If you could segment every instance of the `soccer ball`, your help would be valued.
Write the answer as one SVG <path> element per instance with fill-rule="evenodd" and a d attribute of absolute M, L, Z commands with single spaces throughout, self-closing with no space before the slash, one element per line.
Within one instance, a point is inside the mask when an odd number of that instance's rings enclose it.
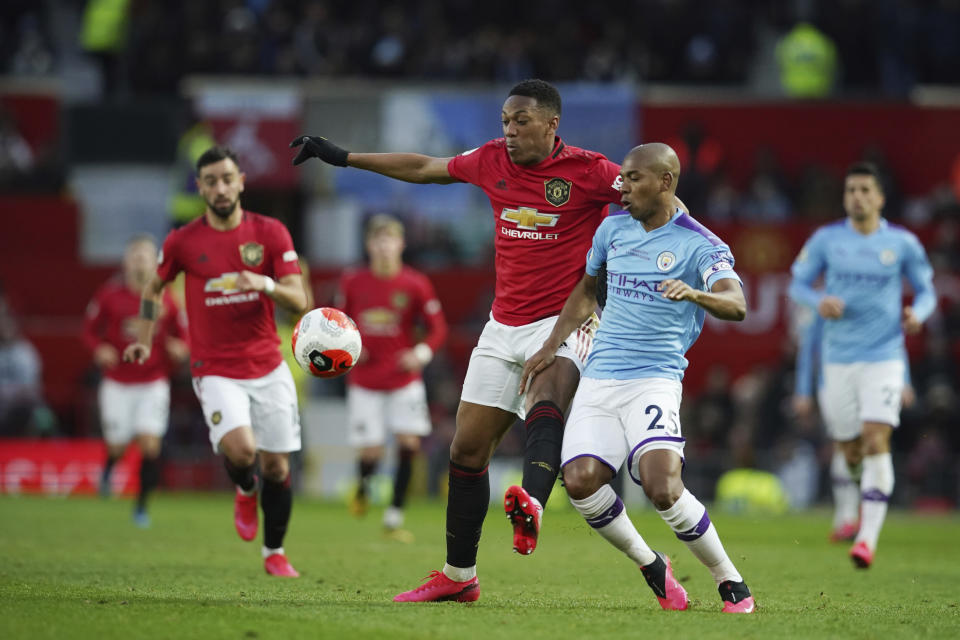
<path fill-rule="evenodd" d="M 299 366 L 308 373 L 321 378 L 333 378 L 347 373 L 356 363 L 361 351 L 361 336 L 354 321 L 343 312 L 335 308 L 323 307 L 311 310 L 300 319 L 294 329 L 291 342 L 292 352 Z"/>

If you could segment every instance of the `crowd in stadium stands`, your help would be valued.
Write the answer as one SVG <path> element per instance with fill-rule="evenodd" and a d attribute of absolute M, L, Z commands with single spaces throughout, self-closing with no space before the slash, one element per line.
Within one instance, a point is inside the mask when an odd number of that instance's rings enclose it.
<path fill-rule="evenodd" d="M 55 71 L 61 53 L 51 15 L 62 16 L 64 7 L 83 10 L 81 45 L 99 57 L 118 81 L 144 93 L 174 90 L 180 77 L 188 73 L 299 75 L 322 77 L 399 77 L 432 80 L 473 80 L 510 82 L 537 75 L 555 80 L 638 80 L 657 83 L 744 85 L 756 79 L 757 64 L 775 57 L 787 64 L 798 42 L 808 60 L 813 49 L 828 68 L 836 67 L 838 90 L 903 95 L 916 83 L 948 84 L 960 82 L 960 6 L 949 0 L 906 2 L 899 0 L 802 0 L 783 4 L 754 0 L 721 0 L 705 3 L 688 0 L 634 0 L 602 10 L 589 3 L 558 0 L 535 0 L 525 3 L 422 0 L 389 3 L 372 0 L 222 0 L 214 2 L 143 0 L 118 5 L 123 15 L 92 11 L 98 1 L 41 3 L 12 0 L 1 8 L 0 57 L 7 73 L 42 75 Z"/>

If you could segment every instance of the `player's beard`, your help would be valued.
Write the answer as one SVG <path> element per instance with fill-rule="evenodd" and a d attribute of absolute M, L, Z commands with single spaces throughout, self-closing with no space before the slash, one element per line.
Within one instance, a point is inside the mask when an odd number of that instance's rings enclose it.
<path fill-rule="evenodd" d="M 217 205 L 213 202 L 208 201 L 207 204 L 211 211 L 221 219 L 227 220 L 234 211 L 238 203 L 239 199 L 237 199 L 227 204 Z"/>

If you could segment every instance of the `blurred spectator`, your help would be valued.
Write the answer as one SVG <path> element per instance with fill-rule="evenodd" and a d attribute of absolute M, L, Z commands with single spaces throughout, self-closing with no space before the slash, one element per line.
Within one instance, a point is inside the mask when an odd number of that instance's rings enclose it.
<path fill-rule="evenodd" d="M 748 222 L 775 223 L 787 221 L 792 214 L 793 206 L 783 189 L 784 180 L 773 151 L 767 147 L 758 149 L 755 157 L 754 172 L 747 191 L 739 207 L 739 212 L 742 219 Z"/>
<path fill-rule="evenodd" d="M 682 176 L 678 188 L 678 195 L 694 215 L 706 209 L 708 190 L 714 179 L 723 167 L 724 151 L 719 142 L 709 136 L 701 122 L 694 121 L 686 123 L 680 136 L 671 138 L 666 141 L 676 152 L 683 169 Z"/>
<path fill-rule="evenodd" d="M 823 97 L 835 86 L 905 97 L 916 83 L 953 84 L 960 82 L 960 6 L 951 1 L 914 3 L 897 0 L 807 0 L 801 3 L 759 3 L 754 0 L 718 0 L 709 4 L 687 0 L 659 0 L 643 4 L 645 19 L 627 36 L 618 20 L 608 19 L 591 4 L 551 0 L 534 0 L 523 8 L 528 16 L 550 15 L 550 28 L 536 31 L 501 29 L 501 17 L 517 9 L 504 0 L 480 3 L 415 0 L 405 3 L 368 1 L 347 3 L 324 0 L 236 0 L 214 3 L 155 0 L 88 0 L 83 6 L 81 46 L 99 60 L 108 91 L 128 83 L 144 94 L 173 90 L 187 73 L 299 74 L 341 76 L 378 75 L 510 82 L 533 75 L 559 81 L 587 79 L 603 82 L 641 79 L 650 83 L 743 85 L 760 46 L 757 34 L 791 25 L 776 52 L 788 96 Z M 0 58 L 17 74 L 50 74 L 56 61 L 51 51 L 67 48 L 51 40 L 44 27 L 52 6 L 76 8 L 78 3 L 43 3 L 41 9 L 24 0 L 7 0 L 0 9 Z"/>
<path fill-rule="evenodd" d="M 819 221 L 835 218 L 840 214 L 836 203 L 841 199 L 842 187 L 839 177 L 819 165 L 809 164 L 801 170 L 797 190 L 798 196 L 794 208 L 795 214 L 809 221 Z"/>
<path fill-rule="evenodd" d="M 785 95 L 794 98 L 826 98 L 832 91 L 837 71 L 837 62 L 836 47 L 829 37 L 808 22 L 799 22 L 786 34 L 781 38 L 776 47 L 776 56 L 780 71 L 781 84 Z"/>
<path fill-rule="evenodd" d="M 10 70 L 14 75 L 25 76 L 46 76 L 51 74 L 54 68 L 54 58 L 46 37 L 41 26 L 39 11 L 23 15 L 16 23 L 16 30 L 13 34 L 15 47 L 10 56 Z"/>
<path fill-rule="evenodd" d="M 191 122 L 178 141 L 175 160 L 170 170 L 170 194 L 168 206 L 172 227 L 179 227 L 200 216 L 204 212 L 205 204 L 197 189 L 196 180 L 197 173 L 196 162 L 202 153 L 216 144 L 213 134 L 212 125 L 191 115 Z"/>
<path fill-rule="evenodd" d="M 20 334 L 17 322 L 5 298 L 0 292 L 0 435 L 9 436 L 41 435 L 48 434 L 55 428 L 55 421 L 52 413 L 43 401 L 42 384 L 42 365 L 38 354 L 33 345 Z"/>
<path fill-rule="evenodd" d="M 5 191 L 18 184 L 31 173 L 35 165 L 35 154 L 25 139 L 20 133 L 15 120 L 9 111 L 0 104 L 0 191 Z"/>
<path fill-rule="evenodd" d="M 109 96 L 116 95 L 124 81 L 123 68 L 126 64 L 127 32 L 131 0 L 88 0 L 84 9 L 80 37 L 81 47 L 99 63 L 104 95 Z"/>
<path fill-rule="evenodd" d="M 716 364 L 710 368 L 704 388 L 693 404 L 689 420 L 684 421 L 685 429 L 688 433 L 688 443 L 697 453 L 698 457 L 705 457 L 723 449 L 725 436 L 734 421 L 734 403 L 730 391 L 729 372 L 725 366 Z"/>
<path fill-rule="evenodd" d="M 739 193 L 725 171 L 720 171 L 715 177 L 709 188 L 704 212 L 706 217 L 713 221 L 724 223 L 732 221 L 737 211 L 739 200 Z M 697 212 L 693 211 L 696 217 Z"/>

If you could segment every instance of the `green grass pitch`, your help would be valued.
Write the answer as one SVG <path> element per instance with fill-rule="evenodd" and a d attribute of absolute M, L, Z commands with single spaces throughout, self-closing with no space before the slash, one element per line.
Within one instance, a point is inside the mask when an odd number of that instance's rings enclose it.
<path fill-rule="evenodd" d="M 539 550 L 528 558 L 512 554 L 509 525 L 494 504 L 487 518 L 478 562 L 482 593 L 477 603 L 394 604 L 391 596 L 414 586 L 432 569 L 441 568 L 444 556 L 443 505 L 418 501 L 408 510 L 408 527 L 416 536 L 415 544 L 405 545 L 382 538 L 376 509 L 363 520 L 351 519 L 343 505 L 297 499 L 285 549 L 303 576 L 297 580 L 272 579 L 263 572 L 258 543 L 242 543 L 232 528 L 232 499 L 230 495 L 160 494 L 152 505 L 153 528 L 138 531 L 130 522 L 130 503 L 124 500 L 20 498 L 0 497 L 0 639 L 65 638 L 381 638 L 398 639 L 543 638 L 960 638 L 960 519 L 955 515 L 935 517 L 893 512 L 888 519 L 873 569 L 856 571 L 846 556 L 848 545 L 830 545 L 826 540 L 830 520 L 826 511 L 776 517 L 739 516 L 715 511 L 712 515 L 727 549 L 758 599 L 758 612 L 751 616 L 720 615 L 720 601 L 710 576 L 652 510 L 632 509 L 632 517 L 651 546 L 672 556 L 676 575 L 690 593 L 691 607 L 685 612 L 662 612 L 636 568 L 592 531 L 570 508 L 547 509 Z"/>

